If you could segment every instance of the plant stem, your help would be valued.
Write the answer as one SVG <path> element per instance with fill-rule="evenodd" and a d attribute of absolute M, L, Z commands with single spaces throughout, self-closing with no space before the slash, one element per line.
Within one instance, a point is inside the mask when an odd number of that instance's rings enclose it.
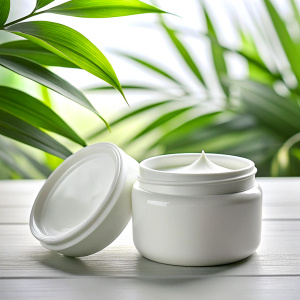
<path fill-rule="evenodd" d="M 28 15 L 23 17 L 11 22 L 4 25 L 0 27 L 0 30 L 4 30 L 7 27 L 22 21 L 34 16 L 38 15 L 44 12 L 45 11 L 40 11 L 42 12 L 33 12 Z"/>

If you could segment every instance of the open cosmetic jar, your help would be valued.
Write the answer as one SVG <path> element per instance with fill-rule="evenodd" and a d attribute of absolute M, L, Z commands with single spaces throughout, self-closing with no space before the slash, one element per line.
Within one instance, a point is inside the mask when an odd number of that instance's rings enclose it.
<path fill-rule="evenodd" d="M 85 256 L 98 252 L 110 244 L 124 230 L 132 215 L 133 223 L 133 237 L 136 248 L 145 258 L 162 263 L 186 266 L 205 266 L 229 263 L 243 259 L 255 252 L 260 242 L 262 192 L 255 180 L 256 169 L 252 161 L 240 157 L 217 154 L 178 154 L 159 156 L 147 159 L 139 164 L 113 143 L 99 143 L 84 148 L 68 158 L 50 175 L 38 195 L 32 209 L 30 219 L 30 230 L 45 248 L 70 256 Z"/>
<path fill-rule="evenodd" d="M 261 189 L 255 180 L 256 169 L 252 161 L 239 157 L 215 154 L 206 154 L 204 164 L 199 164 L 198 173 L 196 168 L 192 169 L 184 166 L 195 166 L 195 162 L 199 161 L 199 154 L 174 154 L 155 157 L 145 160 L 140 164 L 138 178 L 133 187 L 132 200 L 133 214 L 133 237 L 135 246 L 144 257 L 162 263 L 187 266 L 205 266 L 216 265 L 234 262 L 245 258 L 254 253 L 260 243 L 261 227 L 262 193 Z"/>

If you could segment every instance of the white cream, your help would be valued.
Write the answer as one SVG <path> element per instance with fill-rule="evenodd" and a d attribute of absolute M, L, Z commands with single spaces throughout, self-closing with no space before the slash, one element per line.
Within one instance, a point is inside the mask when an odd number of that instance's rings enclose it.
<path fill-rule="evenodd" d="M 166 171 L 174 173 L 201 174 L 222 173 L 232 171 L 232 169 L 225 168 L 216 164 L 209 160 L 204 151 L 202 149 L 202 153 L 200 157 L 194 162 L 190 165 L 176 168 L 173 168 L 165 170 Z"/>

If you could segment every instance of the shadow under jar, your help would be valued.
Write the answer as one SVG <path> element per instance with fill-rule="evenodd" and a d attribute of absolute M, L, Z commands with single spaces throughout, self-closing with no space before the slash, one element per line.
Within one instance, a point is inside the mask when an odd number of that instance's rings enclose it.
<path fill-rule="evenodd" d="M 215 154 L 207 154 L 206 157 L 210 162 L 227 170 L 223 172 L 195 173 L 187 171 L 183 173 L 179 171 L 180 167 L 190 165 L 198 159 L 200 154 L 173 154 L 150 158 L 143 161 L 139 167 L 138 181 L 133 185 L 132 197 L 133 235 L 134 243 L 139 252 L 145 257 L 154 261 L 167 264 L 187 266 L 207 266 L 231 263 L 245 258 L 253 254 L 259 245 L 261 234 L 262 192 L 255 179 L 256 169 L 254 163 L 247 159 L 234 156 Z"/>

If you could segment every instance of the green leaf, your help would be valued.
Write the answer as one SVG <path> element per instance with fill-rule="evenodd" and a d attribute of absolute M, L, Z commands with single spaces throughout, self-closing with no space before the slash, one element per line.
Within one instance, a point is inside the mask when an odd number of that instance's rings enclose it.
<path fill-rule="evenodd" d="M 17 163 L 16 157 L 17 147 L 16 147 L 11 143 L 7 142 L 4 137 L 0 136 L 0 160 L 7 168 L 11 174 L 11 177 L 14 177 L 14 173 L 21 177 L 19 178 L 28 179 L 32 179 L 32 178 L 28 172 L 24 169 L 23 165 L 18 162 Z M 22 155 L 21 150 L 20 153 L 17 153 Z"/>
<path fill-rule="evenodd" d="M 254 80 L 256 80 L 264 83 L 273 84 L 275 80 L 282 80 L 281 76 L 277 71 L 275 74 L 269 70 L 261 58 L 253 38 L 251 35 L 244 33 L 240 28 L 240 34 L 242 43 L 241 48 L 237 53 L 244 57 L 247 60 L 248 64 L 249 77 Z"/>
<path fill-rule="evenodd" d="M 250 51 L 249 47 L 245 47 L 245 44 L 243 43 L 242 48 L 243 49 L 238 50 L 229 48 L 221 45 L 217 42 L 215 38 L 209 34 L 203 34 L 208 37 L 213 45 L 213 47 L 220 47 L 223 51 L 221 52 L 226 52 L 235 53 L 241 56 L 246 59 L 251 67 L 254 67 L 263 75 L 260 77 L 265 76 L 269 79 L 273 78 L 273 81 L 277 79 L 282 81 L 282 77 L 278 72 L 274 73 L 269 70 L 259 56 L 258 56 L 252 51 L 253 49 Z M 243 34 L 242 37 L 243 41 L 244 41 L 245 36 Z"/>
<path fill-rule="evenodd" d="M 147 61 L 142 58 L 137 57 L 126 53 L 125 52 L 113 50 L 112 52 L 116 54 L 129 59 L 145 67 L 150 70 L 151 70 L 160 75 L 173 82 L 178 85 L 182 87 L 184 85 L 172 75 L 166 70 L 165 70 L 160 66 L 159 65 L 152 62 Z"/>
<path fill-rule="evenodd" d="M 215 111 L 210 113 L 209 113 L 198 116 L 189 120 L 184 121 L 180 122 L 176 128 L 170 131 L 165 134 L 149 147 L 150 150 L 158 146 L 163 146 L 167 147 L 167 145 L 172 145 L 177 143 L 181 143 L 181 141 L 187 137 L 193 130 L 201 130 L 206 127 L 213 123 L 217 118 L 218 120 L 220 113 L 221 115 L 221 111 Z"/>
<path fill-rule="evenodd" d="M 0 160 L 0 180 L 7 179 L 15 179 L 15 177 L 13 173 L 14 173 L 14 171 L 10 169 L 7 165 Z"/>
<path fill-rule="evenodd" d="M 264 83 L 273 84 L 277 80 L 283 80 L 281 74 L 276 70 L 271 72 L 267 67 L 263 60 L 261 58 L 253 37 L 249 34 L 245 33 L 240 28 L 240 34 L 242 42 L 241 49 L 236 52 L 248 60 L 249 68 L 249 77 L 254 80 L 260 81 Z M 256 24 L 255 20 L 252 21 Z M 258 23 L 256 27 L 259 27 Z M 250 12 L 249 10 L 249 14 L 251 14 Z M 276 67 L 275 65 L 275 69 L 277 69 Z"/>
<path fill-rule="evenodd" d="M 72 0 L 47 10 L 46 12 L 59 14 L 77 17 L 92 18 L 105 18 L 116 17 L 148 13 L 165 13 L 165 12 L 155 7 L 137 0 Z"/>
<path fill-rule="evenodd" d="M 239 31 L 241 39 L 241 48 L 240 52 L 243 54 L 245 54 L 247 58 L 251 58 L 253 61 L 257 62 L 263 66 L 265 67 L 265 65 L 260 56 L 256 45 L 254 40 L 252 36 L 248 33 L 243 32 L 241 28 Z"/>
<path fill-rule="evenodd" d="M 0 109 L 4 110 L 14 115 L 36 127 L 39 127 L 51 131 L 68 138 L 81 145 L 86 147 L 86 144 L 65 122 L 52 110 L 47 106 L 40 101 L 33 97 L 23 92 L 8 87 L 0 86 Z"/>
<path fill-rule="evenodd" d="M 111 65 L 101 51 L 83 35 L 73 29 L 61 24 L 44 21 L 33 21 L 31 22 L 25 22 L 13 25 L 6 28 L 6 31 L 12 32 L 29 40 L 70 61 L 85 70 L 105 81 L 117 89 L 121 93 L 125 100 L 126 99 L 118 79 Z"/>
<path fill-rule="evenodd" d="M 236 53 L 245 58 L 248 62 L 250 64 L 253 66 L 254 66 L 263 74 L 274 77 L 276 79 L 282 79 L 281 75 L 277 73 L 274 73 L 270 72 L 270 71 L 261 60 L 258 60 L 252 56 L 248 53 L 243 50 L 233 50 L 227 49 L 228 51 Z"/>
<path fill-rule="evenodd" d="M 38 45 L 28 40 L 19 40 L 17 41 L 13 41 L 2 44 L 0 44 L 0 54 L 6 54 L 26 58 L 42 65 L 49 66 L 55 66 L 73 68 L 78 68 L 78 66 L 69 61 Z"/>
<path fill-rule="evenodd" d="M 128 141 L 127 140 L 126 145 L 128 145 L 135 141 L 139 138 L 145 135 L 149 132 L 157 128 L 167 122 L 179 116 L 183 113 L 196 107 L 193 105 L 191 106 L 181 108 L 168 112 L 165 114 L 163 114 L 160 116 L 139 132 L 133 137 Z"/>
<path fill-rule="evenodd" d="M 229 90 L 227 86 L 223 84 L 223 81 L 222 81 L 227 74 L 227 70 L 226 63 L 224 57 L 224 52 L 223 48 L 216 45 L 212 43 L 211 45 L 212 55 L 216 72 L 220 83 L 226 96 L 228 97 L 229 95 Z M 208 32 L 210 36 L 214 39 L 216 44 L 219 44 L 217 36 L 214 28 L 207 12 L 205 8 L 203 8 L 205 16 L 207 27 Z"/>
<path fill-rule="evenodd" d="M 0 109 L 0 134 L 34 147 L 64 159 L 73 154 L 64 146 L 42 131 L 20 119 L 15 116 L 4 111 Z"/>
<path fill-rule="evenodd" d="M 291 5 L 294 13 L 294 15 L 299 27 L 300 27 L 300 14 L 296 3 L 295 0 L 290 0 Z"/>
<path fill-rule="evenodd" d="M 9 166 L 11 171 L 14 172 L 18 173 L 22 178 L 26 177 L 22 174 L 26 174 L 29 178 L 33 178 L 32 174 L 27 175 L 26 168 L 26 164 L 20 164 L 17 160 L 19 157 L 26 160 L 30 165 L 42 175 L 47 178 L 51 173 L 51 171 L 45 164 L 41 163 L 25 151 L 20 147 L 19 147 L 12 142 L 7 140 L 3 137 L 1 137 L 0 140 L 0 151 L 4 155 L 8 157 L 11 163 Z"/>
<path fill-rule="evenodd" d="M 252 81 L 238 81 L 237 83 L 241 90 L 241 95 L 240 97 L 247 112 L 252 114 L 258 121 L 274 134 L 284 138 L 288 138 L 300 131 L 300 107 L 294 102 L 289 99 L 284 98 L 275 93 L 275 91 L 269 86 Z"/>
<path fill-rule="evenodd" d="M 171 100 L 165 100 L 167 101 L 162 101 L 143 106 L 134 110 L 130 110 L 130 112 L 123 115 L 112 122 L 111 121 L 111 125 L 112 127 L 117 125 L 118 124 L 135 116 L 138 116 L 144 112 L 149 112 L 153 109 L 172 102 Z M 91 134 L 87 137 L 87 140 L 91 140 L 91 139 L 95 138 L 100 135 L 105 131 L 105 129 L 101 129 Z"/>
<path fill-rule="evenodd" d="M 13 156 L 11 156 L 9 152 L 4 150 L 5 149 L 1 149 L 0 152 L 0 161 L 12 172 L 16 173 L 23 179 L 32 179 L 32 178 L 27 171 L 23 169 Z"/>
<path fill-rule="evenodd" d="M 200 71 L 190 54 L 186 48 L 176 35 L 174 31 L 168 27 L 167 27 L 165 23 L 161 20 L 161 24 L 166 31 L 169 37 L 172 41 L 174 45 L 189 68 L 199 81 L 205 86 L 205 83 L 202 76 Z"/>
<path fill-rule="evenodd" d="M 123 91 L 124 90 L 142 90 L 157 91 L 161 91 L 163 92 L 165 90 L 154 87 L 144 85 L 130 84 L 122 84 Z M 110 86 L 106 86 L 102 85 L 104 86 L 97 86 L 88 88 L 83 91 L 89 92 L 93 92 L 105 90 L 114 90 L 114 88 Z"/>
<path fill-rule="evenodd" d="M 229 136 L 236 136 L 236 143 L 234 140 L 230 146 L 230 144 L 225 147 L 221 152 L 227 153 L 233 155 L 241 156 L 255 161 L 255 163 L 260 165 L 259 172 L 260 176 L 264 173 L 269 174 L 270 170 L 269 169 L 272 156 L 276 153 L 278 145 L 282 142 L 267 131 L 257 125 L 252 128 L 247 128 L 247 130 L 241 132 L 233 130 L 233 131 L 229 133 Z M 267 161 L 267 170 L 262 170 L 261 168 L 262 164 L 266 164 Z M 220 148 L 222 149 L 222 144 Z"/>
<path fill-rule="evenodd" d="M 246 116 L 237 116 L 229 114 L 225 111 L 217 118 L 212 114 L 208 124 L 202 123 L 202 125 L 192 129 L 188 124 L 190 131 L 183 136 L 172 141 L 170 139 L 165 145 L 168 152 L 177 150 L 183 147 L 190 147 L 194 145 L 199 145 L 200 142 L 203 146 L 209 141 L 213 139 L 220 139 L 224 137 L 224 135 L 233 131 L 237 131 L 242 132 L 253 127 L 253 120 L 245 117 Z M 181 128 L 181 130 L 188 125 L 185 124 Z M 227 145 L 234 141 L 228 141 Z M 199 122 L 201 119 L 204 117 L 199 117 Z M 222 143 L 226 143 L 223 140 Z"/>
<path fill-rule="evenodd" d="M 9 15 L 10 7 L 10 0 L 0 0 L 0 26 L 4 25 L 6 22 Z"/>
<path fill-rule="evenodd" d="M 41 94 L 41 99 L 45 105 L 51 109 L 53 108 L 53 104 L 49 93 L 49 89 L 46 87 L 42 85 L 40 86 Z"/>
<path fill-rule="evenodd" d="M 37 0 L 36 6 L 34 10 L 37 10 L 44 7 L 49 4 L 53 2 L 55 0 Z"/>
<path fill-rule="evenodd" d="M 52 170 L 45 164 L 43 164 L 39 162 L 31 156 L 25 152 L 23 151 L 22 150 L 22 155 L 27 159 L 31 166 L 32 166 L 40 173 L 45 177 L 47 178 L 52 172 Z M 57 159 L 59 159 L 58 157 Z"/>
<path fill-rule="evenodd" d="M 272 164 L 272 175 L 275 176 L 289 176 L 294 175 L 299 176 L 299 169 L 300 165 L 299 164 L 300 162 L 298 154 L 299 154 L 300 138 L 300 133 L 298 132 L 283 143 L 277 154 L 274 158 Z M 293 156 L 295 156 L 295 153 L 298 157 L 295 162 L 295 160 L 293 160 Z"/>
<path fill-rule="evenodd" d="M 270 1 L 271 0 L 264 0 L 266 6 L 276 31 L 279 39 L 287 57 L 290 64 L 291 68 L 294 73 L 296 77 L 298 82 L 298 87 L 300 83 L 300 60 L 299 49 L 292 39 L 289 33 L 285 24 L 279 15 Z"/>
<path fill-rule="evenodd" d="M 49 88 L 66 97 L 83 106 L 90 110 L 96 114 L 99 115 L 95 108 L 91 105 L 87 98 L 77 89 L 66 81 L 47 69 L 38 64 L 24 58 L 6 55 L 0 55 L 0 65 L 17 73 L 23 76 L 39 83 Z M 101 119 L 107 124 L 105 120 L 100 116 Z"/>
<path fill-rule="evenodd" d="M 265 71 L 261 68 L 249 61 L 248 60 L 248 65 L 249 79 L 257 81 L 262 83 L 267 84 L 271 86 L 278 80 L 282 80 L 281 76 L 276 75 L 270 72 L 267 72 Z"/>

